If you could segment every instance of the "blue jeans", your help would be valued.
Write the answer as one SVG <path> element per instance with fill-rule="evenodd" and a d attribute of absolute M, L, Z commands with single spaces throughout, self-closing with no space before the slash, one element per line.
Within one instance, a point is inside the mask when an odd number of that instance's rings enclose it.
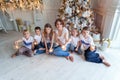
<path fill-rule="evenodd" d="M 43 43 L 41 41 L 37 46 L 36 44 L 34 50 L 38 49 L 42 47 L 43 47 Z"/>
<path fill-rule="evenodd" d="M 69 44 L 71 43 L 67 44 L 66 49 L 66 51 L 70 51 L 71 44 Z"/>
<path fill-rule="evenodd" d="M 78 51 L 75 51 L 76 47 L 72 44 L 70 44 L 70 51 L 75 52 L 79 53 L 77 54 L 82 54 L 82 51 L 80 47 L 79 46 Z"/>
<path fill-rule="evenodd" d="M 62 57 L 66 57 L 70 55 L 68 51 L 63 51 L 61 47 L 59 46 L 55 47 L 54 48 L 53 54 L 56 56 Z"/>
<path fill-rule="evenodd" d="M 90 50 L 90 46 L 86 51 L 85 49 L 85 54 L 84 54 L 86 61 L 97 63 L 102 63 L 103 62 L 98 53 L 96 53 L 96 50 L 92 51 Z"/>
<path fill-rule="evenodd" d="M 39 45 L 39 49 L 36 50 L 36 54 L 42 54 L 46 52 L 46 50 L 40 50 L 40 48 L 41 48 L 45 48 L 45 44 L 43 43 L 42 42 L 40 47 Z M 47 43 L 47 48 L 50 49 L 51 45 L 51 43 Z M 54 45 L 53 43 L 53 49 L 54 47 L 55 43 Z M 50 53 L 50 54 L 54 54 L 52 53 L 54 52 Z"/>

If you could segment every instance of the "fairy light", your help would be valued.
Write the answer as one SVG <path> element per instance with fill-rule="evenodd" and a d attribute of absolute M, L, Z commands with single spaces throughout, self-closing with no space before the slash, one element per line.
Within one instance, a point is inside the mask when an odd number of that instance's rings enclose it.
<path fill-rule="evenodd" d="M 49 49 L 49 52 L 53 52 L 53 49 Z"/>
<path fill-rule="evenodd" d="M 18 8 L 23 10 L 28 9 L 33 10 L 34 8 L 37 9 L 43 10 L 43 1 L 41 0 L 7 0 L 9 1 L 0 0 L 0 8 L 3 12 L 8 8 L 12 8 L 17 9 Z M 41 8 L 41 6 L 42 6 L 42 7 Z"/>
<path fill-rule="evenodd" d="M 62 50 L 66 50 L 66 46 L 64 45 L 62 45 Z"/>
<path fill-rule="evenodd" d="M 19 46 L 17 45 L 15 45 L 15 49 L 19 49 Z"/>
<path fill-rule="evenodd" d="M 34 45 L 37 45 L 37 42 L 34 42 Z"/>

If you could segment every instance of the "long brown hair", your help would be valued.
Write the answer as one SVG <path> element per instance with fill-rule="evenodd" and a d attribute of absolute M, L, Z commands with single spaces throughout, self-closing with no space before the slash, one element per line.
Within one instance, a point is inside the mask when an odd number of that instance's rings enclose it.
<path fill-rule="evenodd" d="M 47 35 L 46 28 L 51 28 L 51 31 L 49 35 L 51 41 L 52 39 L 53 33 L 53 29 L 51 25 L 48 23 L 46 25 L 45 23 L 44 30 L 43 34 L 44 32 L 44 37 L 47 38 Z"/>

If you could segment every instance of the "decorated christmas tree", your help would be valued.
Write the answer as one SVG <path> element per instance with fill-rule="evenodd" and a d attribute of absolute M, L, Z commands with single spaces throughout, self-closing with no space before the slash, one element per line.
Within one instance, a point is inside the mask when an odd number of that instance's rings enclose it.
<path fill-rule="evenodd" d="M 72 28 L 78 28 L 78 30 L 80 30 L 84 27 L 86 26 L 90 27 L 90 30 L 94 25 L 94 14 L 91 8 L 90 4 L 90 0 L 63 0 L 61 4 L 61 6 L 59 10 L 59 14 L 58 17 L 62 19 L 63 21 L 64 19 L 65 25 L 70 31 Z"/>

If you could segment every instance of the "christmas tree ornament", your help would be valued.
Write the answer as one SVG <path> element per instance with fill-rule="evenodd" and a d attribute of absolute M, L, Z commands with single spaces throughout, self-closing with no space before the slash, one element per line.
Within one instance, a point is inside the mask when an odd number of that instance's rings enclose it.
<path fill-rule="evenodd" d="M 81 29 L 86 26 L 90 27 L 90 30 L 92 26 L 96 24 L 92 24 L 94 23 L 94 14 L 92 13 L 95 13 L 91 10 L 90 5 L 90 0 L 63 0 L 63 2 L 59 10 L 59 16 L 60 14 L 59 18 L 60 18 L 66 23 L 66 27 L 68 28 L 68 24 L 74 24 L 72 25 L 72 29 L 74 27 L 78 29 L 78 30 Z M 71 29 L 71 25 L 69 26 L 69 30 L 71 30 L 70 27 Z M 65 18 L 61 18 L 61 16 L 63 17 L 64 15 Z"/>

